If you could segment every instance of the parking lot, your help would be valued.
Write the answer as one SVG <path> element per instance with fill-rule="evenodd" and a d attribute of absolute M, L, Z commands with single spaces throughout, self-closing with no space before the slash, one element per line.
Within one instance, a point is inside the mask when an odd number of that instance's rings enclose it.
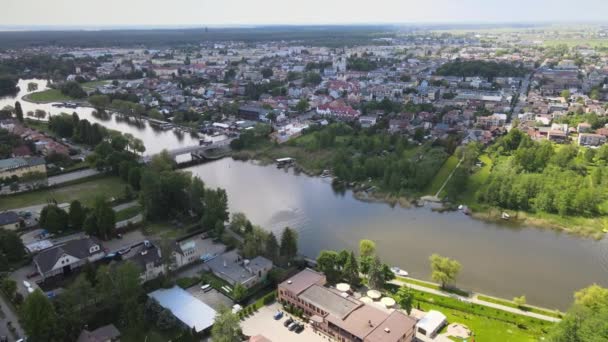
<path fill-rule="evenodd" d="M 309 324 L 305 324 L 305 329 L 299 334 L 288 330 L 283 324 L 289 315 L 285 313 L 280 320 L 275 320 L 273 316 L 281 308 L 280 304 L 276 303 L 271 305 L 263 307 L 254 314 L 240 323 L 244 334 L 249 336 L 262 335 L 273 341 L 315 342 L 316 341 L 329 341 L 332 339 L 321 333 L 315 333 Z"/>

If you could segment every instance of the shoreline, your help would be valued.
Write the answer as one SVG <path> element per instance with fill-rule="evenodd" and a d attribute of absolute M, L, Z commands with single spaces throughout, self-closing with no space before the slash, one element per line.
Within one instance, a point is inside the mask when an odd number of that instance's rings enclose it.
<path fill-rule="evenodd" d="M 561 218 L 552 218 L 550 213 L 542 217 L 538 214 L 499 208 L 486 208 L 481 204 L 475 203 L 469 206 L 472 212 L 469 216 L 473 219 L 493 223 L 502 224 L 506 226 L 525 228 L 548 229 L 573 235 L 582 238 L 591 238 L 595 240 L 602 240 L 606 234 L 599 228 L 593 228 L 601 225 L 602 218 L 569 217 Z M 367 203 L 384 203 L 393 207 L 397 205 L 405 209 L 433 202 L 441 205 L 437 208 L 433 208 L 434 211 L 442 212 L 447 211 L 456 211 L 455 205 L 444 201 L 437 202 L 428 200 L 423 196 L 414 197 L 398 196 L 379 191 L 365 191 L 356 185 L 351 187 L 345 185 L 344 190 L 351 190 L 355 199 Z M 272 164 L 272 158 L 263 151 L 255 150 L 244 150 L 232 153 L 232 159 L 242 161 L 253 160 L 264 166 Z M 295 173 L 303 173 L 311 177 L 319 177 L 321 173 L 308 169 L 297 163 L 293 169 Z M 501 216 L 502 212 L 508 212 L 512 217 L 508 220 L 503 220 Z M 578 221 L 587 221 L 589 222 L 576 223 L 572 222 L 566 225 L 563 220 Z M 608 228 L 608 219 L 604 223 Z"/>

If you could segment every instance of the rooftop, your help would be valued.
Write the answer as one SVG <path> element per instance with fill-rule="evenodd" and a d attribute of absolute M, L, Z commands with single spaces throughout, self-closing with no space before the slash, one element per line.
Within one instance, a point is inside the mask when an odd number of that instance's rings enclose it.
<path fill-rule="evenodd" d="M 187 326 L 194 329 L 198 332 L 202 331 L 212 326 L 216 315 L 216 311 L 181 288 L 175 286 L 171 289 L 160 289 L 148 294 L 148 296 L 157 300 L 160 305 L 172 312 L 173 315 Z"/>
<path fill-rule="evenodd" d="M 434 331 L 446 321 L 446 316 L 441 313 L 440 311 L 430 310 L 423 318 L 419 320 L 417 324 L 418 328 L 423 328 L 426 332 L 430 332 Z"/>
<path fill-rule="evenodd" d="M 0 226 L 6 225 L 8 224 L 12 224 L 20 221 L 20 218 L 17 213 L 16 213 L 12 211 L 6 211 L 8 212 L 4 212 L 0 213 Z"/>
<path fill-rule="evenodd" d="M 279 287 L 285 288 L 289 290 L 296 295 L 300 294 L 302 292 L 314 284 L 316 284 L 321 281 L 325 282 L 325 277 L 324 275 L 313 270 L 307 268 L 280 284 Z"/>
<path fill-rule="evenodd" d="M 316 285 L 312 285 L 298 296 L 302 299 L 311 303 L 332 315 L 340 319 L 342 319 L 356 308 L 362 304 L 360 302 L 353 299 L 342 297 L 340 294 L 322 286 Z"/>

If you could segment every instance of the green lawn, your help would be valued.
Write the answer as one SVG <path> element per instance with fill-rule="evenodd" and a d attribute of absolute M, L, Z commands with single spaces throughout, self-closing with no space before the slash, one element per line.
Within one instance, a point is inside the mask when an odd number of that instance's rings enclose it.
<path fill-rule="evenodd" d="M 464 202 L 470 205 L 475 202 L 475 194 L 480 187 L 484 184 L 490 175 L 491 170 L 493 166 L 493 162 L 487 154 L 482 154 L 479 158 L 482 164 L 482 167 L 476 170 L 469 178 L 467 186 L 467 190 L 463 196 Z"/>
<path fill-rule="evenodd" d="M 562 312 L 551 311 L 534 307 L 528 306 L 521 307 L 522 311 L 527 311 L 536 313 L 552 317 L 558 318 L 562 318 L 563 316 Z M 487 296 L 480 295 L 476 297 L 480 300 L 492 303 L 503 305 L 509 307 L 516 308 L 520 308 L 520 307 L 511 301 L 506 300 Z"/>
<path fill-rule="evenodd" d="M 90 206 L 98 196 L 105 198 L 116 197 L 120 197 L 124 191 L 125 184 L 119 177 L 104 177 L 92 179 L 84 180 L 82 182 L 74 183 L 62 187 L 47 189 L 4 197 L 0 197 L 0 201 L 2 209 L 11 209 L 41 204 L 45 203 L 49 200 L 53 199 L 59 203 L 69 202 L 75 200 L 80 200 L 85 206 Z"/>
<path fill-rule="evenodd" d="M 553 323 L 540 320 L 479 305 L 460 302 L 454 298 L 438 296 L 420 291 L 412 290 L 415 296 L 414 307 L 424 311 L 435 310 L 442 312 L 447 318 L 449 323 L 460 323 L 466 325 L 475 335 L 475 341 L 493 341 L 520 342 L 537 341 L 543 338 L 547 331 L 551 329 Z"/>
<path fill-rule="evenodd" d="M 106 85 L 104 84 L 108 84 L 112 81 L 106 80 L 99 80 L 95 81 L 85 82 L 81 84 L 82 88 L 86 91 L 87 90 L 95 90 L 97 86 Z"/>
<path fill-rule="evenodd" d="M 116 220 L 117 222 L 126 220 L 131 218 L 137 215 L 142 212 L 142 207 L 138 205 L 120 211 L 116 213 Z"/>
<path fill-rule="evenodd" d="M 57 89 L 49 89 L 47 90 L 33 93 L 26 96 L 27 99 L 34 102 L 47 102 L 68 101 L 72 100 L 74 99 L 61 93 L 61 91 Z"/>
<path fill-rule="evenodd" d="M 454 170 L 458 164 L 459 160 L 458 158 L 452 155 L 446 160 L 431 182 L 427 187 L 424 192 L 425 194 L 433 196 L 438 192 L 445 181 Z"/>

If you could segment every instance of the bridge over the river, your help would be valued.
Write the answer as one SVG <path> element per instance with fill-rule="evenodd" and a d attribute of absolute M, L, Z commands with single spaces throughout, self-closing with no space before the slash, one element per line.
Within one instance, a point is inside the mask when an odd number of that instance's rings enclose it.
<path fill-rule="evenodd" d="M 214 142 L 208 145 L 204 145 L 188 146 L 169 150 L 169 149 L 166 150 L 168 153 L 174 160 L 180 155 L 190 154 L 194 156 L 205 156 L 209 152 L 216 150 L 226 150 L 230 148 L 230 143 L 236 138 L 230 138 L 223 140 Z M 150 162 L 153 156 L 146 156 L 142 158 L 142 162 L 146 163 Z"/>

